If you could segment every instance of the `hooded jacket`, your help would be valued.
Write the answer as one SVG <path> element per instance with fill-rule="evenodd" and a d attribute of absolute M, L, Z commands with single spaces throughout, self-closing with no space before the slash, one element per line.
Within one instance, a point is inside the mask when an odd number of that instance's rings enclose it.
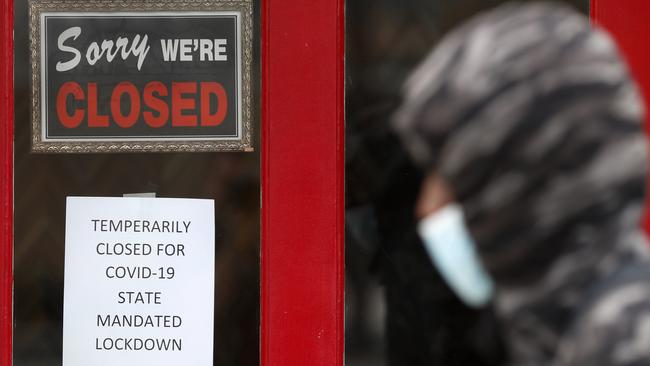
<path fill-rule="evenodd" d="M 521 366 L 554 365 L 650 365 L 650 275 L 648 243 L 639 228 L 646 182 L 646 144 L 642 129 L 644 112 L 639 93 L 612 39 L 602 30 L 589 24 L 587 19 L 567 7 L 551 3 L 509 4 L 477 17 L 448 35 L 412 75 L 405 87 L 404 100 L 393 122 L 411 156 L 427 171 L 433 171 L 447 181 L 464 210 L 466 222 L 482 260 L 497 285 L 495 305 L 513 365 Z"/>

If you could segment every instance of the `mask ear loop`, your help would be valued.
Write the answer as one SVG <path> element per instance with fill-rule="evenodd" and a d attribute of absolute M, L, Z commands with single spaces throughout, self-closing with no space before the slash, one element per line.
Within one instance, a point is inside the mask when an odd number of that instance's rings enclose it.
<path fill-rule="evenodd" d="M 427 252 L 434 265 L 438 270 L 445 281 L 461 300 L 469 306 L 479 308 L 489 303 L 494 294 L 494 285 L 492 279 L 485 269 L 478 255 L 475 244 L 466 227 L 462 207 L 455 203 L 451 203 L 421 220 L 418 225 L 418 232 L 425 246 Z"/>

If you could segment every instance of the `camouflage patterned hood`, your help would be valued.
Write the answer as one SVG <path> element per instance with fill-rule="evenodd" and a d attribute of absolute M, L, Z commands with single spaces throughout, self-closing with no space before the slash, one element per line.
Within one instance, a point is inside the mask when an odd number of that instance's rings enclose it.
<path fill-rule="evenodd" d="M 411 77 L 406 86 L 403 105 L 395 116 L 394 125 L 414 159 L 427 171 L 434 170 L 448 182 L 465 211 L 468 227 L 477 244 L 483 261 L 500 288 L 495 304 L 504 323 L 514 363 L 518 365 L 547 365 L 560 358 L 578 360 L 580 365 L 600 365 L 576 356 L 557 356 L 557 350 L 575 330 L 579 317 L 588 312 L 590 300 L 600 283 L 648 257 L 645 238 L 638 229 L 644 199 L 647 163 L 645 139 L 642 130 L 644 112 L 638 91 L 614 43 L 606 33 L 589 25 L 588 20 L 568 8 L 548 3 L 529 5 L 510 4 L 478 17 L 447 36 Z"/>

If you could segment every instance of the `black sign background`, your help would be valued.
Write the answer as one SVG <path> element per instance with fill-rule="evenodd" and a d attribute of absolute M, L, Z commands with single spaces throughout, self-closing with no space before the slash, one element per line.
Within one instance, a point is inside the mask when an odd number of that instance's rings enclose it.
<path fill-rule="evenodd" d="M 195 137 L 206 138 L 239 138 L 240 122 L 238 114 L 238 71 L 241 61 L 238 57 L 237 20 L 236 15 L 135 15 L 119 15 L 105 16 L 61 15 L 45 15 L 45 32 L 44 85 L 46 106 L 45 111 L 45 139 L 144 139 L 148 138 L 183 139 Z M 57 90 L 67 81 L 79 82 L 87 95 L 87 82 L 97 83 L 98 97 L 98 114 L 110 116 L 110 101 L 113 88 L 122 81 L 132 82 L 142 94 L 145 85 L 152 81 L 160 81 L 168 87 L 168 96 L 159 98 L 165 100 L 170 108 L 171 121 L 171 82 L 204 82 L 215 81 L 221 83 L 225 90 L 228 99 L 227 114 L 223 122 L 216 126 L 172 127 L 170 122 L 161 127 L 155 128 L 148 126 L 142 118 L 142 112 L 152 110 L 142 103 L 139 120 L 130 128 L 121 128 L 109 117 L 109 127 L 88 128 L 86 111 L 82 124 L 75 128 L 65 128 L 57 118 L 56 109 Z M 226 49 L 227 61 L 199 61 L 198 52 L 192 52 L 193 61 L 164 61 L 160 39 L 227 39 Z M 128 37 L 130 46 L 136 34 L 148 36 L 149 51 L 141 69 L 137 68 L 137 57 L 131 56 L 125 61 L 118 55 L 110 64 L 105 57 L 91 66 L 86 59 L 86 50 L 93 41 L 100 45 L 103 40 L 115 40 L 119 37 Z M 81 27 L 81 35 L 75 40 L 70 39 L 64 44 L 73 46 L 81 52 L 81 61 L 73 70 L 62 72 L 56 71 L 56 63 L 70 60 L 71 54 L 57 49 L 58 36 L 69 27 Z M 183 98 L 195 98 L 196 111 L 188 110 L 182 113 L 199 115 L 200 98 L 198 85 L 196 95 L 184 93 Z M 68 97 L 69 111 L 79 108 L 86 110 L 87 100 L 77 101 Z M 127 97 L 122 97 L 122 114 L 128 114 L 130 104 Z M 212 97 L 210 110 L 214 112 L 217 107 L 217 97 Z"/>

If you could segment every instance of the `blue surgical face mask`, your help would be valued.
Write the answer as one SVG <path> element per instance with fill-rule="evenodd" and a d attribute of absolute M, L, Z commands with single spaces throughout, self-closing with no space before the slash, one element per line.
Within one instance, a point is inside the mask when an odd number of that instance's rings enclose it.
<path fill-rule="evenodd" d="M 474 307 L 481 307 L 488 303 L 494 294 L 494 286 L 491 278 L 484 268 L 478 256 L 474 242 L 466 228 L 462 208 L 457 204 L 450 204 L 420 220 L 418 227 L 418 232 L 432 261 L 445 281 L 458 296 L 468 305 Z"/>

